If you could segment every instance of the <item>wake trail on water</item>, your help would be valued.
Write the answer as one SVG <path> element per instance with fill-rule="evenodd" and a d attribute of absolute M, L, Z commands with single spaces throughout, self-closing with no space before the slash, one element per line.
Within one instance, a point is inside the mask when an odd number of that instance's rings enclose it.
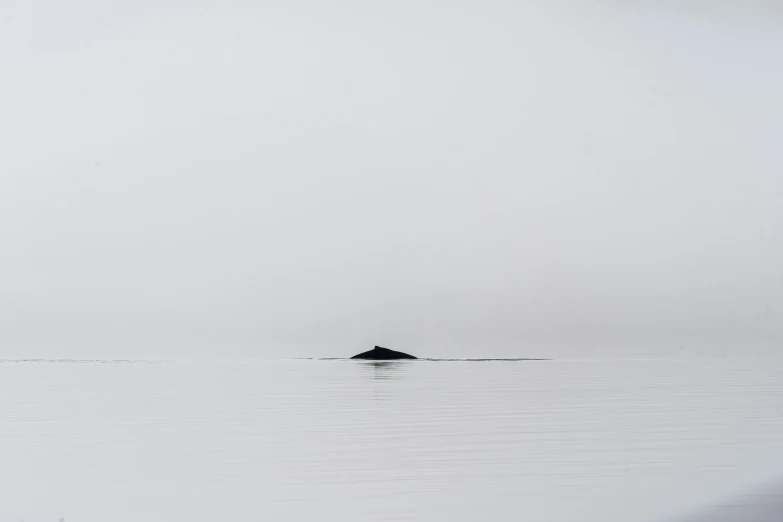
<path fill-rule="evenodd" d="M 507 362 L 530 361 L 546 361 L 552 359 L 538 358 L 427 358 L 405 359 L 378 360 L 368 359 L 334 358 L 303 358 L 302 360 L 335 361 L 346 361 L 375 362 L 389 362 L 412 361 L 446 362 Z"/>

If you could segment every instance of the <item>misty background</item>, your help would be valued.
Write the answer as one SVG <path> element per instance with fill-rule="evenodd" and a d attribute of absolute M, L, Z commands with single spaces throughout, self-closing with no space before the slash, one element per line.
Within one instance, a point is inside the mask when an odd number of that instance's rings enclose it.
<path fill-rule="evenodd" d="M 557 356 L 561 355 L 689 353 L 773 353 L 783 337 L 783 154 L 779 145 L 783 136 L 783 7 L 775 1 L 482 2 L 216 1 L 46 2 L 3 1 L 0 11 L 0 356 L 231 356 L 267 357 L 351 355 L 379 344 L 421 355 Z"/>

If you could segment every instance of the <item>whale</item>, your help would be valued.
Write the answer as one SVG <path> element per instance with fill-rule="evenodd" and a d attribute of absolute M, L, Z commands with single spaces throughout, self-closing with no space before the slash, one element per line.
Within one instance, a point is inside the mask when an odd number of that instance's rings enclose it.
<path fill-rule="evenodd" d="M 413 359 L 417 359 L 417 357 L 401 352 L 378 346 L 375 346 L 373 349 L 356 355 L 350 358 L 353 359 L 376 360 L 392 360 Z"/>

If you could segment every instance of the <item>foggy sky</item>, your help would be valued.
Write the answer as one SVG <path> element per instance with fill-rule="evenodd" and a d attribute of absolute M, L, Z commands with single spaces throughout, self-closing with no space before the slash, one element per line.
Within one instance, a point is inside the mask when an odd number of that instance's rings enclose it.
<path fill-rule="evenodd" d="M 89 353 L 108 355 L 348 355 L 380 344 L 416 353 L 524 355 L 592 354 L 605 349 L 634 354 L 696 349 L 719 352 L 774 350 L 783 338 L 783 101 L 783 11 L 776 2 L 418 1 L 378 2 L 292 0 L 260 2 L 145 0 L 123 2 L 4 2 L 0 17 L 0 139 L 0 356 Z"/>

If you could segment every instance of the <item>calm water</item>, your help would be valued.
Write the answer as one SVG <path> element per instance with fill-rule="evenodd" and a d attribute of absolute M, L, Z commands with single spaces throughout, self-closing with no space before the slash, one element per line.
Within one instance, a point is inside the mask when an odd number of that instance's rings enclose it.
<path fill-rule="evenodd" d="M 0 366 L 0 522 L 56 522 L 61 516 L 68 522 L 363 521 L 419 521 L 663 522 L 779 476 L 783 470 L 783 361 L 772 359 L 703 359 L 672 360 L 578 360 L 466 362 L 414 361 L 379 363 L 353 361 L 71 362 L 1 361 Z"/>

